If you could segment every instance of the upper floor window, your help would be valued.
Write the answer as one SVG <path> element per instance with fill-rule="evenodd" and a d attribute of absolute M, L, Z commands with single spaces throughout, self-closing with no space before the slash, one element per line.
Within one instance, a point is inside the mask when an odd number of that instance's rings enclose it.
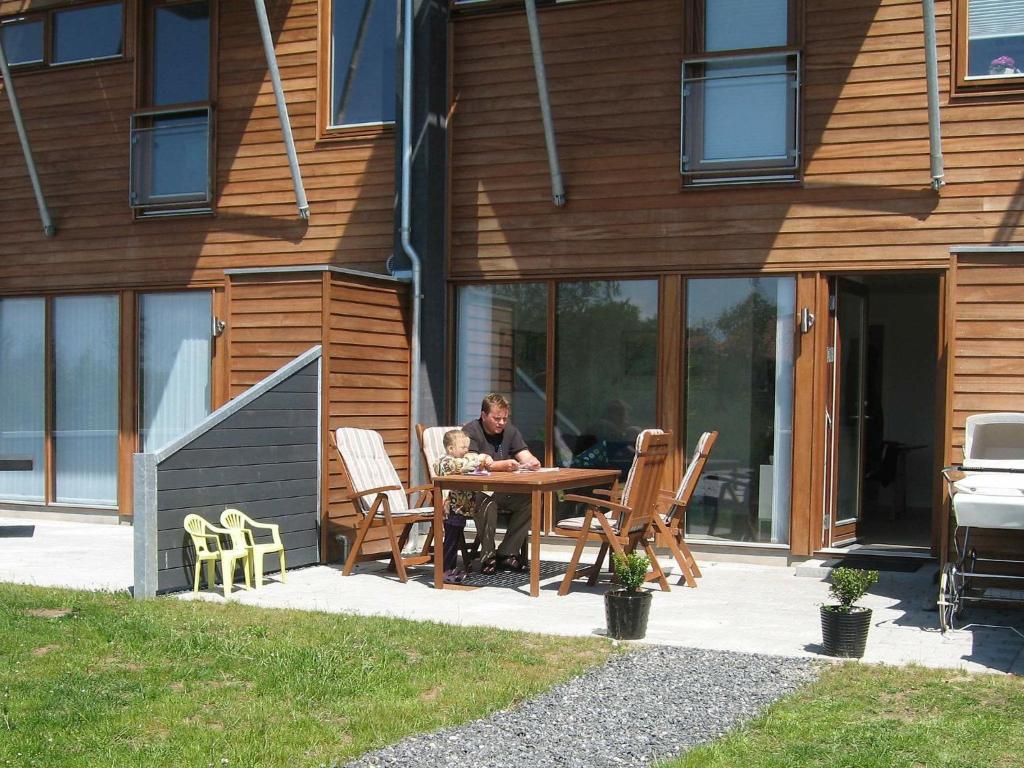
<path fill-rule="evenodd" d="M 87 62 L 121 57 L 123 53 L 123 2 L 106 2 L 94 4 L 61 8 L 0 21 L 0 36 L 10 65 L 56 65 Z"/>
<path fill-rule="evenodd" d="M 359 127 L 377 127 L 394 122 L 396 106 L 396 56 L 397 4 L 389 0 L 322 0 L 322 7 L 329 16 L 329 22 L 322 27 L 329 36 L 324 46 L 329 53 L 322 79 L 327 88 L 321 88 L 321 97 L 326 103 L 325 130 Z"/>
<path fill-rule="evenodd" d="M 131 205 L 143 215 L 209 212 L 212 204 L 212 188 L 211 23 L 210 0 L 171 2 L 160 0 L 150 5 L 145 25 L 143 67 L 143 108 L 132 116 Z"/>
<path fill-rule="evenodd" d="M 956 69 L 958 87 L 996 89 L 1024 84 L 1024 0 L 959 0 L 957 8 L 957 36 Z"/>
<path fill-rule="evenodd" d="M 680 168 L 687 184 L 698 185 L 795 180 L 799 169 L 799 58 L 791 0 L 690 0 L 688 18 L 690 52 L 682 64 L 682 128 Z"/>

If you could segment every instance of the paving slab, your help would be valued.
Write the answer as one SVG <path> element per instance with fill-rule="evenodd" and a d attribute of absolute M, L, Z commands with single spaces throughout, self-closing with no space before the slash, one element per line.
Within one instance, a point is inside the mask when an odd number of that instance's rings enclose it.
<path fill-rule="evenodd" d="M 431 571 L 419 568 L 405 585 L 380 564 L 360 565 L 352 576 L 342 577 L 339 566 L 316 566 L 289 571 L 286 584 L 272 574 L 261 590 L 236 589 L 229 600 L 255 606 L 372 615 L 575 636 L 604 634 L 603 584 L 590 588 L 578 581 L 566 597 L 556 595 L 567 551 L 553 547 L 544 550 L 545 565 L 540 597 L 530 598 L 526 578 L 505 579 L 512 586 L 435 590 L 430 583 Z M 822 657 L 819 606 L 828 601 L 828 585 L 823 576 L 796 567 L 708 561 L 699 562 L 704 575 L 696 589 L 674 584 L 667 594 L 655 589 L 646 643 L 797 657 Z M 862 603 L 874 610 L 865 661 L 1020 674 L 1024 671 L 1024 606 L 1001 609 L 971 607 L 964 619 L 973 623 L 942 635 L 935 609 L 935 565 L 929 564 L 914 573 L 884 573 Z M 0 518 L 0 525 L 36 525 L 32 538 L 0 538 L 0 581 L 84 589 L 128 590 L 132 582 L 132 528 L 125 526 Z M 180 598 L 223 602 L 221 592 L 179 593 Z"/>

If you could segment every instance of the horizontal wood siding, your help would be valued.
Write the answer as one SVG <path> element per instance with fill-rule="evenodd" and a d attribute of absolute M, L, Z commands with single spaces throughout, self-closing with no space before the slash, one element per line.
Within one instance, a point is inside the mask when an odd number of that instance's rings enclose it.
<path fill-rule="evenodd" d="M 1024 253 L 1004 255 L 992 254 L 962 255 L 956 256 L 952 308 L 953 364 L 952 411 L 953 462 L 962 461 L 966 417 L 973 414 L 997 411 L 1024 411 Z"/>
<path fill-rule="evenodd" d="M 0 243 L 0 294 L 86 288 L 178 286 L 222 282 L 224 268 L 297 265 L 324 263 L 379 271 L 393 247 L 394 137 L 390 130 L 378 138 L 317 142 L 315 120 L 317 72 L 317 1 L 301 0 L 268 4 L 271 28 L 311 212 L 310 222 L 300 221 L 253 5 L 243 0 L 219 0 L 217 70 L 215 216 L 135 220 L 129 207 L 129 125 L 135 97 L 135 61 L 127 60 L 31 71 L 17 70 L 12 74 L 49 208 L 59 233 L 53 239 L 44 237 L 6 97 L 0 99 L 0 203 L 4 231 Z M 22 0 L 0 0 L 0 16 L 24 11 Z M 130 19 L 135 0 L 127 0 Z"/>
<path fill-rule="evenodd" d="M 344 426 L 372 429 L 381 433 L 390 456 L 403 482 L 409 481 L 409 401 L 410 369 L 407 288 L 403 285 L 354 280 L 334 274 L 330 287 L 329 328 L 325 350 L 328 356 L 329 384 L 329 427 L 332 431 Z M 358 521 L 352 503 L 345 499 L 347 492 L 336 451 L 330 450 L 327 464 L 329 529 L 348 533 Z M 385 551 L 387 547 L 382 530 L 369 534 L 374 538 L 366 548 L 366 552 Z"/>
<path fill-rule="evenodd" d="M 1024 253 L 1018 254 L 962 254 L 955 257 L 951 308 L 952 314 L 952 392 L 951 396 L 952 462 L 962 462 L 966 417 L 979 413 L 1005 411 L 1024 411 Z M 1024 550 L 1024 532 L 1001 531 L 979 531 L 973 538 L 978 550 L 1019 557 Z"/>
<path fill-rule="evenodd" d="M 687 271 L 796 271 L 947 266 L 951 243 L 1010 243 L 1022 237 L 1019 154 L 1024 142 L 1024 99 L 948 101 L 950 2 L 937 2 L 941 101 L 947 186 L 938 195 L 931 190 L 921 2 L 909 0 L 804 0 L 803 185 L 683 190 L 679 173 L 680 89 L 684 4 L 678 0 L 624 0 L 543 8 L 539 14 L 555 126 L 568 199 L 566 208 L 554 208 L 526 22 L 523 13 L 463 15 L 453 22 L 453 88 L 450 269 L 453 278 Z"/>
<path fill-rule="evenodd" d="M 219 514 L 227 507 L 236 507 L 254 519 L 280 525 L 289 568 L 319 563 L 318 468 L 318 386 L 320 361 L 316 359 L 160 463 L 157 468 L 157 503 L 158 591 L 163 592 L 192 588 L 194 552 L 182 526 L 186 514 L 197 513 L 218 526 Z M 271 572 L 278 568 L 276 558 L 268 557 L 266 565 Z"/>
<path fill-rule="evenodd" d="M 230 392 L 233 397 L 277 370 L 303 352 L 322 342 L 322 286 L 321 273 L 311 273 L 231 276 L 229 291 L 228 321 Z"/>

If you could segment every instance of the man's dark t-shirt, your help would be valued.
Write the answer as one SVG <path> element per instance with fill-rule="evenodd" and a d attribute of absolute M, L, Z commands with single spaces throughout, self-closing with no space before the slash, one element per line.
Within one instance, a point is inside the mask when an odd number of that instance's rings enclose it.
<path fill-rule="evenodd" d="M 515 458 L 521 451 L 529 449 L 520 431 L 512 423 L 507 423 L 502 433 L 498 435 L 488 435 L 484 429 L 480 418 L 466 423 L 462 429 L 470 438 L 470 451 L 487 454 L 495 461 L 501 461 Z"/>

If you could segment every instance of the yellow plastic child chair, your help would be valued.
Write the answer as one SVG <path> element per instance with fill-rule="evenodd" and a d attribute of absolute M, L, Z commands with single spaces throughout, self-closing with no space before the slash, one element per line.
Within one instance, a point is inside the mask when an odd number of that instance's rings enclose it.
<path fill-rule="evenodd" d="M 250 573 L 251 563 L 244 536 L 237 530 L 216 527 L 197 514 L 188 514 L 184 520 L 184 527 L 190 536 L 196 553 L 194 584 L 194 592 L 198 592 L 201 567 L 205 562 L 207 573 L 207 589 L 213 589 L 215 581 L 215 563 L 220 562 L 224 594 L 228 598 L 237 564 L 241 561 L 246 587 L 250 587 Z M 230 547 L 224 547 L 222 536 L 227 537 L 231 543 Z"/>
<path fill-rule="evenodd" d="M 280 536 L 279 525 L 275 524 L 256 522 L 238 509 L 228 508 L 221 513 L 220 518 L 221 525 L 225 528 L 241 532 L 255 572 L 254 582 L 256 590 L 262 586 L 264 567 L 264 557 L 269 554 L 277 553 L 279 558 L 281 582 L 285 582 L 286 563 L 285 552 Z M 256 543 L 253 532 L 249 529 L 260 529 L 269 531 L 272 538 L 269 542 Z"/>

